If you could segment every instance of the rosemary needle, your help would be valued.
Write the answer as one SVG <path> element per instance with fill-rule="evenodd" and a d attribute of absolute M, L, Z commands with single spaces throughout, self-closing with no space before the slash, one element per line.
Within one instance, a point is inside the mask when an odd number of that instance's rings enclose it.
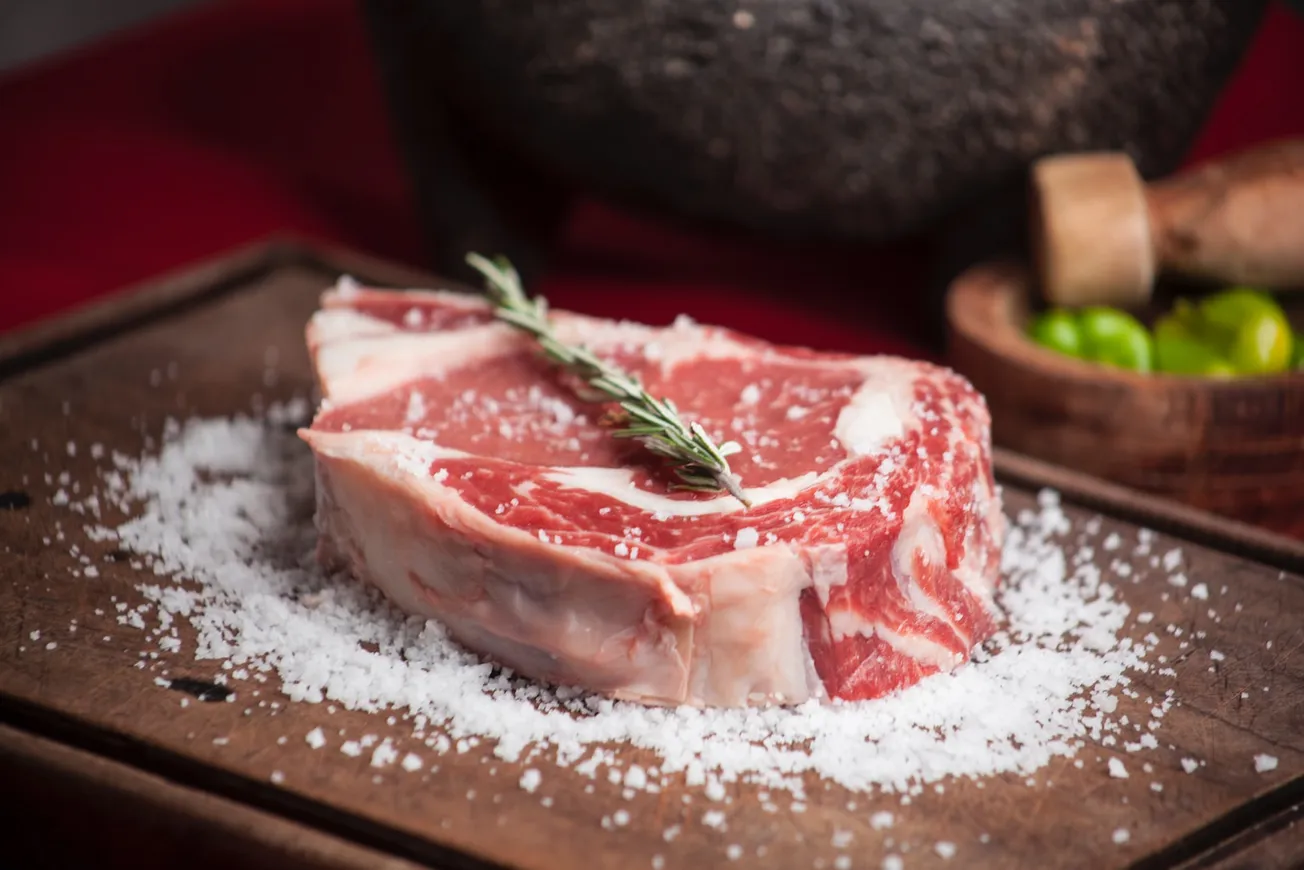
<path fill-rule="evenodd" d="M 543 297 L 528 298 L 516 271 L 503 256 L 491 260 L 474 252 L 466 257 L 468 264 L 484 276 L 488 295 L 494 305 L 496 318 L 532 335 L 549 358 L 586 382 L 600 400 L 617 402 L 624 413 L 624 427 L 613 432 L 614 437 L 636 439 L 652 452 L 672 461 L 679 482 L 675 488 L 699 491 L 726 491 L 749 508 L 750 504 L 737 477 L 730 469 L 727 458 L 742 449 L 735 441 L 716 445 L 697 422 L 684 422 L 672 400 L 656 398 L 647 392 L 636 377 L 595 356 L 587 347 L 567 345 L 558 339 L 549 320 L 547 302 Z"/>

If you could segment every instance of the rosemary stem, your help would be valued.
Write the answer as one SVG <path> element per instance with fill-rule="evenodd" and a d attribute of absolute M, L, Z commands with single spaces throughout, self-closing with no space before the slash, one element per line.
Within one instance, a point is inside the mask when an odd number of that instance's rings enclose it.
<path fill-rule="evenodd" d="M 616 437 L 637 440 L 654 453 L 672 461 L 679 482 L 676 488 L 700 491 L 725 491 L 747 507 L 751 506 L 737 475 L 732 471 L 726 458 L 742 450 L 735 441 L 716 445 L 698 422 L 685 422 L 670 399 L 658 399 L 647 392 L 636 377 L 597 357 L 587 347 L 567 345 L 557 337 L 549 320 L 546 300 L 542 297 L 529 298 L 524 292 L 517 272 L 504 257 L 490 259 L 473 252 L 465 260 L 486 278 L 486 290 L 498 319 L 532 335 L 549 358 L 584 381 L 605 400 L 617 402 L 626 416 L 626 425 L 612 434 Z"/>

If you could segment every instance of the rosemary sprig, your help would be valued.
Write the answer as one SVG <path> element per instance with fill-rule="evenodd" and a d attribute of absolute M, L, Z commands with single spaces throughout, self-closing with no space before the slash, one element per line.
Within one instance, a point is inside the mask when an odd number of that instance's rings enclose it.
<path fill-rule="evenodd" d="M 534 336 L 548 357 L 586 382 L 595 394 L 583 398 L 617 402 L 624 413 L 624 427 L 612 432 L 615 437 L 636 439 L 654 453 L 671 460 L 679 482 L 675 488 L 697 491 L 725 491 L 750 508 L 750 503 L 737 476 L 730 469 L 727 458 L 742 449 L 735 441 L 716 445 L 697 422 L 684 422 L 671 399 L 659 399 L 649 394 L 635 377 L 602 360 L 585 347 L 566 345 L 557 338 L 549 321 L 547 301 L 542 297 L 527 298 L 515 269 L 506 258 L 497 257 L 492 260 L 472 252 L 466 258 L 468 264 L 482 274 L 497 318 Z"/>

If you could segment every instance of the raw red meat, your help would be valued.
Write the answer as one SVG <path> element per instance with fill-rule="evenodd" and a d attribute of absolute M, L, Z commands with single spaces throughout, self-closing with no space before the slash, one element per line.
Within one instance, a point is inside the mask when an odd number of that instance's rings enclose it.
<path fill-rule="evenodd" d="M 714 437 L 745 446 L 731 461 L 754 503 L 749 510 L 728 496 L 675 491 L 664 464 L 638 444 L 612 438 L 600 420 L 604 406 L 583 403 L 523 334 L 494 320 L 485 301 L 465 294 L 368 291 L 346 280 L 326 294 L 306 333 L 323 400 L 315 421 L 301 433 L 316 457 L 321 558 L 375 584 L 403 610 L 441 620 L 459 642 L 528 676 L 657 704 L 736 705 L 877 697 L 956 666 L 993 630 L 1003 518 L 992 477 L 987 405 L 965 380 L 947 369 L 891 357 L 855 357 L 777 346 L 684 319 L 660 329 L 554 312 L 558 332 L 637 374 L 654 394 L 669 396 Z"/>

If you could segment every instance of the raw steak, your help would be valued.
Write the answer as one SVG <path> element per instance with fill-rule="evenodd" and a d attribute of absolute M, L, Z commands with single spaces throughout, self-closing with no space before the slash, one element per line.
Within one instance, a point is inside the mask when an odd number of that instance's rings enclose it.
<path fill-rule="evenodd" d="M 326 294 L 306 333 L 323 400 L 317 418 L 301 434 L 316 456 L 320 558 L 374 584 L 405 611 L 439 619 L 462 644 L 532 678 L 662 704 L 738 705 L 877 697 L 958 665 L 995 627 L 994 595 L 1004 523 L 992 477 L 987 406 L 968 383 L 950 370 L 897 358 L 836 355 L 778 346 L 685 319 L 663 329 L 554 312 L 558 333 L 639 375 L 652 393 L 668 396 L 719 440 L 737 439 L 745 449 L 730 460 L 754 504 L 749 510 L 731 496 L 673 491 L 670 471 L 641 445 L 612 438 L 601 419 L 605 406 L 582 403 L 528 337 L 495 320 L 482 298 L 446 292 L 406 293 L 362 289 L 347 279 Z"/>

